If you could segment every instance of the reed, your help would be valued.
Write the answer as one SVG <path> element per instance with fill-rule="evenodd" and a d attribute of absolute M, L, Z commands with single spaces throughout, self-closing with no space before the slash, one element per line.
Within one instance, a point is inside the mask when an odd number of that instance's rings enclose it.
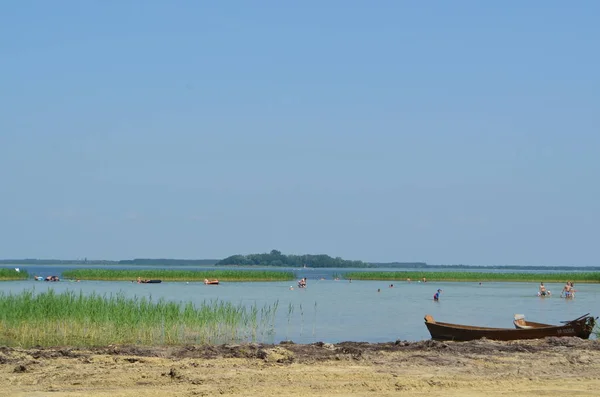
<path fill-rule="evenodd" d="M 70 291 L 57 294 L 52 289 L 35 295 L 35 290 L 27 290 L 16 294 L 0 292 L 0 345 L 25 347 L 38 346 L 99 346 L 111 344 L 166 345 L 256 342 L 256 335 L 260 333 L 272 334 L 273 318 L 276 313 L 276 306 L 266 306 L 259 310 L 255 305 L 248 307 L 217 300 L 205 301 L 197 307 L 191 303 L 171 302 L 161 299 L 155 302 L 150 298 L 126 298 L 122 293 L 106 295 L 75 293 Z"/>
<path fill-rule="evenodd" d="M 250 270 L 246 271 L 238 270 L 204 270 L 200 271 L 186 270 L 150 269 L 75 269 L 62 272 L 62 277 L 68 279 L 94 280 L 115 281 L 127 281 L 136 280 L 139 276 L 143 279 L 159 279 L 165 281 L 202 281 L 205 279 L 216 279 L 227 282 L 258 281 L 287 281 L 296 279 L 294 272 Z"/>
<path fill-rule="evenodd" d="M 294 312 L 294 307 L 292 303 L 289 303 L 288 308 L 287 320 L 286 335 L 286 340 L 289 340 L 289 333 L 291 320 Z"/>
<path fill-rule="evenodd" d="M 315 300 L 314 309 L 313 327 L 312 330 L 312 336 L 315 337 L 316 326 L 317 314 L 317 303 Z"/>
<path fill-rule="evenodd" d="M 301 321 L 300 330 L 300 335 L 301 337 L 303 333 L 304 323 L 304 313 L 303 309 L 302 304 L 299 305 Z"/>
<path fill-rule="evenodd" d="M 414 282 L 421 281 L 424 277 L 428 281 L 460 281 L 487 282 L 492 281 L 515 282 L 561 282 L 572 281 L 578 283 L 600 283 L 600 272 L 575 272 L 553 273 L 501 273 L 467 272 L 454 271 L 426 272 L 413 271 L 399 272 L 351 272 L 343 274 L 346 279 L 363 280 L 372 280 L 403 281 L 409 278 Z"/>
<path fill-rule="evenodd" d="M 23 280 L 29 279 L 29 275 L 27 271 L 25 270 L 16 271 L 15 268 L 0 268 L 0 281 Z"/>

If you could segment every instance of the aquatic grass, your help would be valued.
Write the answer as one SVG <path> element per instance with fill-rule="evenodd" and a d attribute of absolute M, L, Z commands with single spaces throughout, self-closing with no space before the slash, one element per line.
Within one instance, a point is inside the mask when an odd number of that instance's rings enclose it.
<path fill-rule="evenodd" d="M 28 279 L 29 275 L 27 271 L 25 270 L 16 271 L 15 268 L 0 268 L 0 281 L 24 280 Z"/>
<path fill-rule="evenodd" d="M 317 303 L 315 300 L 314 309 L 314 313 L 313 324 L 312 335 L 314 338 L 316 329 L 317 311 Z"/>
<path fill-rule="evenodd" d="M 256 335 L 272 323 L 278 306 L 264 306 L 261 311 L 254 305 L 248 307 L 218 300 L 205 301 L 197 307 L 191 303 L 172 302 L 161 299 L 155 302 L 150 298 L 126 298 L 122 293 L 106 295 L 76 293 L 71 291 L 58 294 L 51 289 L 36 295 L 32 289 L 16 294 L 0 293 L 0 345 L 27 347 L 68 345 L 77 346 L 96 346 L 112 344 L 167 345 L 196 344 L 211 344 L 256 341 Z"/>
<path fill-rule="evenodd" d="M 294 310 L 294 305 L 291 303 L 289 303 L 288 308 L 287 319 L 286 336 L 286 340 L 289 340 L 289 335 L 290 325 Z"/>
<path fill-rule="evenodd" d="M 572 281 L 578 283 L 600 283 L 600 272 L 575 272 L 553 273 L 497 273 L 475 272 L 447 271 L 433 272 L 405 271 L 394 272 L 376 271 L 374 272 L 349 272 L 344 274 L 344 278 L 356 280 L 372 280 L 403 281 L 409 278 L 414 282 L 421 281 L 424 277 L 428 281 L 458 281 L 463 282 L 467 281 L 480 282 L 500 281 L 509 282 L 561 282 Z"/>
<path fill-rule="evenodd" d="M 285 281 L 294 280 L 296 277 L 293 272 L 285 271 L 251 270 L 204 270 L 200 271 L 186 270 L 152 269 L 75 269 L 62 272 L 62 277 L 68 279 L 94 280 L 115 281 L 131 281 L 136 280 L 139 276 L 143 279 L 159 279 L 165 281 L 204 281 L 204 279 L 218 279 L 219 281 L 230 282 L 255 281 Z"/>
<path fill-rule="evenodd" d="M 301 303 L 296 307 L 293 303 L 289 303 L 287 313 L 287 324 L 285 332 L 285 341 L 291 341 L 290 336 L 290 328 L 292 324 L 294 317 L 294 313 L 298 311 L 299 315 L 294 323 L 299 326 L 299 332 L 298 336 L 302 337 L 305 333 L 305 316 L 304 307 L 302 303 Z M 316 333 L 317 311 L 318 305 L 316 301 L 315 301 L 313 306 L 314 310 L 313 314 L 312 337 L 315 337 Z"/>
<path fill-rule="evenodd" d="M 299 305 L 301 321 L 300 332 L 300 337 L 302 337 L 304 325 L 304 314 L 302 304 Z"/>

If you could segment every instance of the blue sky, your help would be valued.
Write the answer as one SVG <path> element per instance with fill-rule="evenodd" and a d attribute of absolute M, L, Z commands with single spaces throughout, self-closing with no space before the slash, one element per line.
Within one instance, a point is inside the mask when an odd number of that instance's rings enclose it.
<path fill-rule="evenodd" d="M 140 257 L 215 258 L 278 249 L 285 253 L 320 253 L 369 261 L 424 261 L 433 264 L 599 265 L 596 245 L 600 211 L 600 103 L 599 2 L 515 1 L 501 2 L 457 1 L 440 4 L 394 1 L 221 1 L 67 1 L 53 2 L 24 0 L 0 4 L 0 258 L 88 258 L 121 259 Z"/>

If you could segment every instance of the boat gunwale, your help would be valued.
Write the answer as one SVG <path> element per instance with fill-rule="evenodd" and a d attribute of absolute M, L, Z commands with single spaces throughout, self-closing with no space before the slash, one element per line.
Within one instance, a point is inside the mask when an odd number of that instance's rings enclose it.
<path fill-rule="evenodd" d="M 473 326 L 458 324 L 439 322 L 426 322 L 427 324 L 438 325 L 446 327 L 457 328 L 461 329 L 474 330 L 499 331 L 521 331 L 525 329 L 532 329 L 530 328 L 524 328 L 520 329 L 512 328 L 488 327 L 483 327 Z M 543 327 L 533 327 L 534 329 L 561 328 L 573 326 L 569 324 L 564 325 L 546 325 Z"/>

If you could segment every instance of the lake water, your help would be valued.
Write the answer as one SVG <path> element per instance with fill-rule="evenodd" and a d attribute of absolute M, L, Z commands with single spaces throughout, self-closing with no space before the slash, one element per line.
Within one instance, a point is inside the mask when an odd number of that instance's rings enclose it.
<path fill-rule="evenodd" d="M 514 313 L 524 314 L 532 321 L 555 324 L 589 313 L 599 315 L 600 284 L 575 284 L 576 298 L 571 300 L 559 298 L 563 284 L 544 283 L 553 295 L 544 299 L 536 296 L 539 283 L 486 282 L 482 284 L 470 282 L 393 282 L 394 287 L 389 289 L 390 281 L 334 281 L 331 275 L 345 273 L 349 269 L 296 269 L 297 278 L 308 277 L 307 289 L 298 289 L 295 282 L 233 282 L 210 287 L 198 282 L 164 282 L 160 284 L 140 284 L 128 282 L 82 281 L 78 283 L 63 281 L 55 283 L 37 282 L 32 280 L 0 282 L 0 291 L 13 293 L 34 288 L 37 293 L 51 288 L 58 292 L 69 290 L 77 292 L 108 294 L 122 292 L 128 296 L 160 298 L 180 302 L 190 301 L 197 304 L 216 299 L 261 307 L 278 303 L 274 337 L 262 341 L 278 343 L 283 340 L 291 340 L 297 343 L 357 341 L 378 342 L 400 340 L 421 340 L 431 338 L 422 320 L 427 313 L 439 321 L 474 325 L 511 328 Z M 32 275 L 60 274 L 63 270 L 82 266 L 20 266 Z M 443 290 L 440 301 L 435 303 L 432 298 L 438 287 Z M 192 270 L 203 270 L 207 267 L 181 267 Z M 290 306 L 294 311 L 289 314 Z"/>

